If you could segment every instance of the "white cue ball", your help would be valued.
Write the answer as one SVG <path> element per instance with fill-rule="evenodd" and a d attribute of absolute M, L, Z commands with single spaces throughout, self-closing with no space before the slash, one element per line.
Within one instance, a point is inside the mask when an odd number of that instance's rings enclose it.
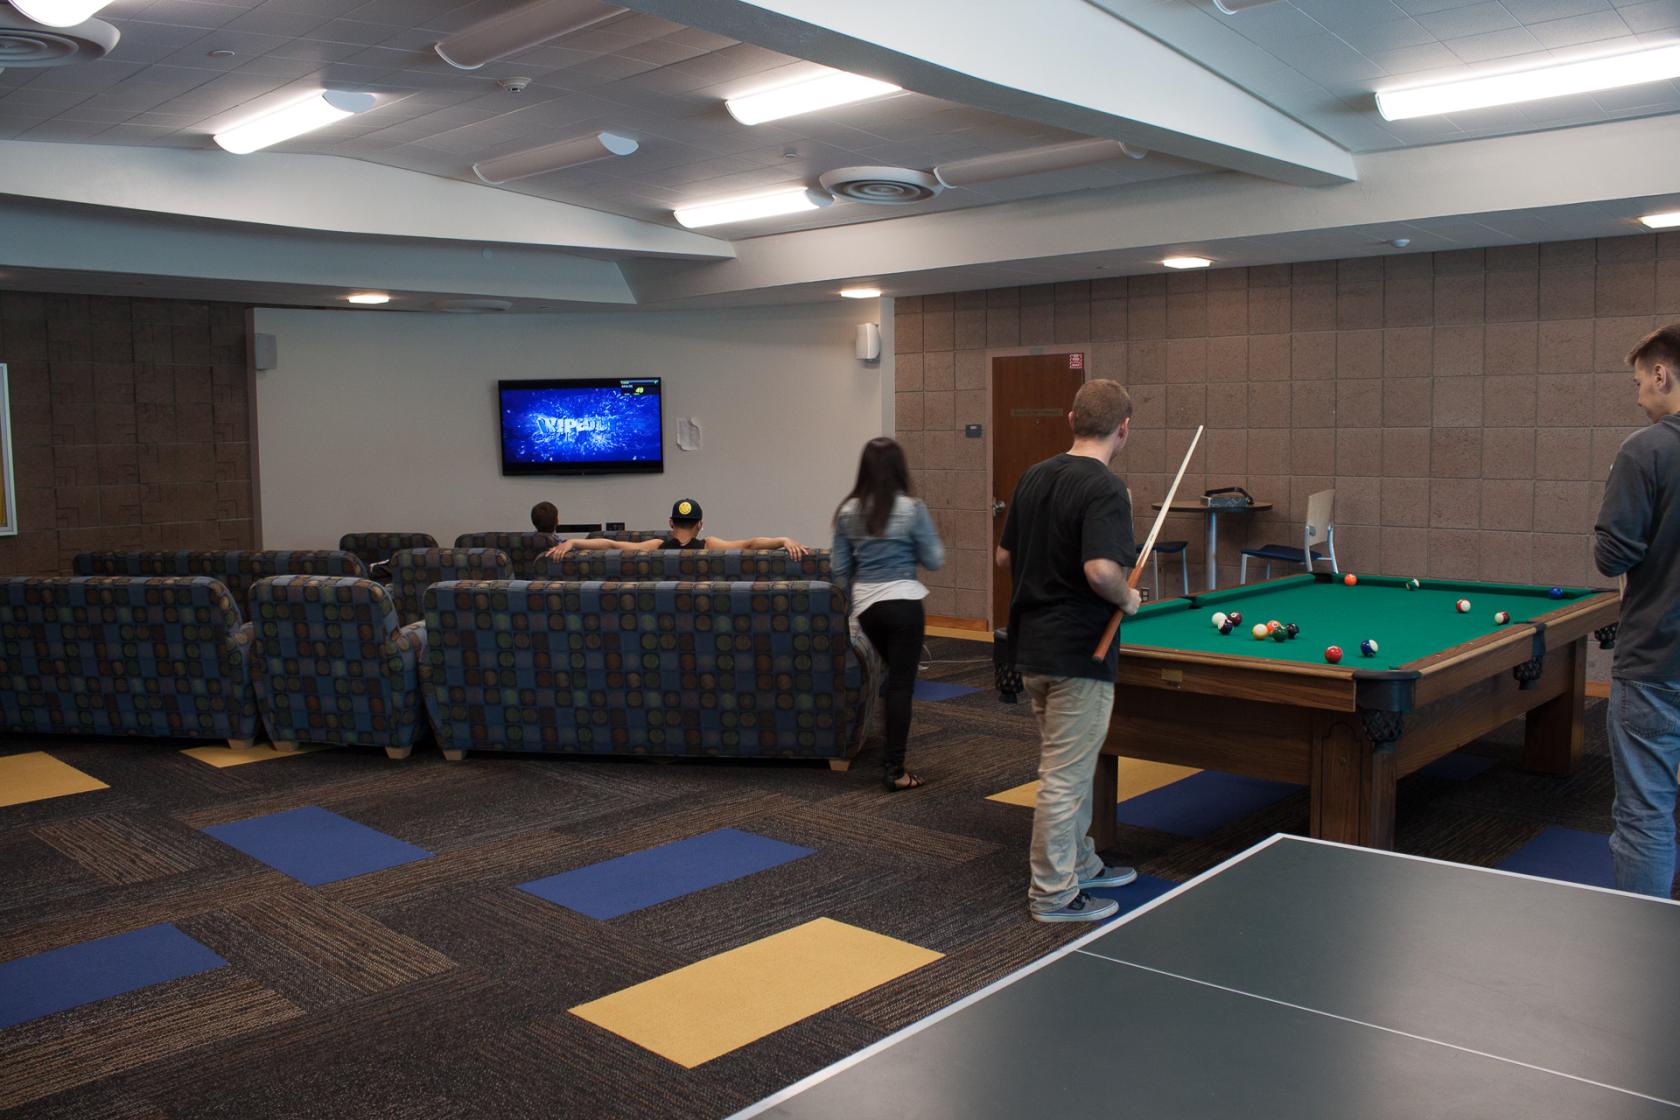
<path fill-rule="evenodd" d="M 1223 612 L 1215 612 L 1211 618 L 1212 625 L 1216 628 L 1223 626 L 1227 620 L 1227 615 Z"/>

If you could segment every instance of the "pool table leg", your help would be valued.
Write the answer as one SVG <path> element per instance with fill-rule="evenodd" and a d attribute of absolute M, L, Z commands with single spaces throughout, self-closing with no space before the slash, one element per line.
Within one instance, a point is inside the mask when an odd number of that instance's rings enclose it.
<path fill-rule="evenodd" d="M 1114 846 L 1117 836 L 1116 818 L 1118 795 L 1118 756 L 1099 752 L 1092 790 L 1092 822 L 1089 834 L 1099 852 Z"/>
<path fill-rule="evenodd" d="M 1525 717 L 1524 765 L 1527 770 L 1555 774 L 1569 774 L 1575 770 L 1582 758 L 1585 702 L 1586 642 L 1584 637 L 1566 648 L 1552 651 L 1547 659 L 1563 662 L 1564 689 L 1560 694 L 1530 710 Z M 1541 684 L 1548 684 L 1549 673 L 1542 677 Z"/>
<path fill-rule="evenodd" d="M 1376 848 L 1392 849 L 1394 842 L 1396 759 L 1393 743 L 1374 744 L 1351 713 L 1321 712 L 1315 721 L 1311 759 L 1311 805 L 1310 830 L 1313 837 Z"/>

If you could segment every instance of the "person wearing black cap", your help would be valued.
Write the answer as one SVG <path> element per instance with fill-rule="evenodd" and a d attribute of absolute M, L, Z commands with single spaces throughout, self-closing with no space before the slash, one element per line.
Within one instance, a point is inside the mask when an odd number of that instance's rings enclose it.
<path fill-rule="evenodd" d="M 669 524 L 671 532 L 662 538 L 631 542 L 596 538 L 563 540 L 544 555 L 555 560 L 574 550 L 598 550 L 615 549 L 625 551 L 683 550 L 757 550 L 784 549 L 795 559 L 801 559 L 809 549 L 790 537 L 759 537 L 737 540 L 703 535 L 703 512 L 698 502 L 684 498 L 673 503 Z"/>

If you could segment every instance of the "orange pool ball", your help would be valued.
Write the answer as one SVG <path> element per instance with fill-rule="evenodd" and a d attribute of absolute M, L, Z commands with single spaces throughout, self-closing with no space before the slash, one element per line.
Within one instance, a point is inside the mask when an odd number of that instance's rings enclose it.
<path fill-rule="evenodd" d="M 1344 575 L 1343 580 L 1344 584 L 1351 587 L 1356 585 L 1358 581 L 1356 575 L 1352 573 L 1348 573 Z"/>

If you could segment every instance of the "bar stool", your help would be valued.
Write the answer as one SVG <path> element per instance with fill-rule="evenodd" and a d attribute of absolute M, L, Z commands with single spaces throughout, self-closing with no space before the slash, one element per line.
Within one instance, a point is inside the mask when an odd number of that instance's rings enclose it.
<path fill-rule="evenodd" d="M 1187 540 L 1175 540 L 1165 541 L 1157 540 L 1151 555 L 1153 570 L 1155 593 L 1157 599 L 1164 597 L 1162 586 L 1159 560 L 1161 553 L 1176 554 L 1180 560 L 1183 595 L 1187 598 L 1190 593 L 1187 568 Z"/>

